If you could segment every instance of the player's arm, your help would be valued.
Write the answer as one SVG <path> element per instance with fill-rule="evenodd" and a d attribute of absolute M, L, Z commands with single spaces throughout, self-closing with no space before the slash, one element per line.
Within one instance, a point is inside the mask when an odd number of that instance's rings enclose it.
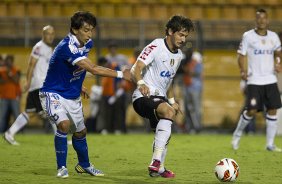
<path fill-rule="evenodd" d="M 246 55 L 238 54 L 238 63 L 240 71 L 241 78 L 244 80 L 247 80 L 247 72 L 246 67 L 247 57 Z"/>
<path fill-rule="evenodd" d="M 146 66 L 144 62 L 137 60 L 133 66 L 132 67 L 130 73 L 131 71 L 131 75 L 133 80 L 137 85 L 138 88 L 142 95 L 146 97 L 150 95 L 150 93 L 149 89 L 146 85 L 142 77 L 142 72 L 145 68 Z"/>
<path fill-rule="evenodd" d="M 274 51 L 275 65 L 275 71 L 279 73 L 280 72 L 282 71 L 281 63 L 281 59 L 282 55 L 281 51 Z"/>
<path fill-rule="evenodd" d="M 23 92 L 26 92 L 30 87 L 31 81 L 33 74 L 34 69 L 38 60 L 39 59 L 34 58 L 36 57 L 30 56 L 30 58 L 28 64 L 27 72 L 26 77 L 26 85 L 24 87 Z"/>
<path fill-rule="evenodd" d="M 116 71 L 109 68 L 104 67 L 92 64 L 90 60 L 87 58 L 81 60 L 77 62 L 76 61 L 76 66 L 77 65 L 82 68 L 94 75 L 97 75 L 105 77 L 111 77 L 116 78 L 114 77 L 121 78 L 122 78 L 126 80 L 131 80 L 129 69 L 126 69 L 122 71 Z"/>
<path fill-rule="evenodd" d="M 173 84 L 171 84 L 167 92 L 168 103 L 173 107 L 177 115 L 180 111 L 181 115 L 183 113 L 181 112 L 179 104 L 175 101 L 173 88 Z"/>

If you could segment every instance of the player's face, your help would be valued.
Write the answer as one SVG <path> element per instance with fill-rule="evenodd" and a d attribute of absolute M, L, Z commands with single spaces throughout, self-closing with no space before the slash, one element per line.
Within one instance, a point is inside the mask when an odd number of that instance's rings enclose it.
<path fill-rule="evenodd" d="M 186 41 L 186 40 L 188 36 L 189 32 L 184 29 L 181 30 L 176 32 L 171 35 L 172 39 L 171 38 L 172 42 L 173 48 L 177 48 L 175 49 L 181 48 Z"/>
<path fill-rule="evenodd" d="M 92 38 L 94 32 L 94 28 L 91 24 L 90 26 L 89 24 L 84 22 L 83 26 L 79 29 L 77 30 L 73 30 L 77 38 L 81 45 L 85 45 L 85 43 Z"/>
<path fill-rule="evenodd" d="M 50 29 L 46 29 L 43 34 L 43 39 L 46 44 L 51 45 L 52 45 L 53 42 L 55 37 L 55 32 L 53 28 L 48 28 Z"/>
<path fill-rule="evenodd" d="M 268 23 L 268 21 L 267 14 L 262 12 L 258 12 L 256 15 L 256 25 L 258 29 L 267 29 Z"/>

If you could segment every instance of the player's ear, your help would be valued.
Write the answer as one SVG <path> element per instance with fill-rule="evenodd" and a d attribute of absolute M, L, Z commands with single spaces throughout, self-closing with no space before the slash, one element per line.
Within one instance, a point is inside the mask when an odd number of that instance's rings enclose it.
<path fill-rule="evenodd" d="M 73 35 L 77 35 L 78 31 L 77 29 L 71 28 L 73 33 L 75 34 Z"/>
<path fill-rule="evenodd" d="M 168 34 L 168 35 L 172 35 L 173 34 L 173 30 L 170 28 L 169 27 Z"/>

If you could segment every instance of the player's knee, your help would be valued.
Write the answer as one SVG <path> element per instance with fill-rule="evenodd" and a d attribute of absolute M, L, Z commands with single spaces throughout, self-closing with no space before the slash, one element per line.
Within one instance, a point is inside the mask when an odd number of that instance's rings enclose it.
<path fill-rule="evenodd" d="M 70 122 L 68 121 L 63 121 L 59 123 L 57 127 L 59 131 L 66 133 L 68 133 L 70 126 Z"/>
<path fill-rule="evenodd" d="M 246 111 L 246 115 L 250 117 L 254 117 L 257 111 L 256 109 L 254 109 Z"/>
<path fill-rule="evenodd" d="M 167 105 L 164 109 L 163 116 L 164 118 L 171 119 L 173 120 L 175 116 L 175 111 L 172 107 L 168 106 Z"/>
<path fill-rule="evenodd" d="M 275 109 L 269 109 L 268 111 L 267 109 L 267 114 L 273 116 L 277 114 L 277 110 Z"/>
<path fill-rule="evenodd" d="M 86 128 L 84 129 L 83 130 L 79 132 L 76 132 L 72 135 L 76 138 L 81 138 L 85 137 L 87 133 L 87 129 Z"/>

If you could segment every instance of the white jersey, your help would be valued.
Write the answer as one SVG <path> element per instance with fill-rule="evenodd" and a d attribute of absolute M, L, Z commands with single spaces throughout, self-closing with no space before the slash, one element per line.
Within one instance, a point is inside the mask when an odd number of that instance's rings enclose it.
<path fill-rule="evenodd" d="M 165 39 L 159 38 L 161 39 L 156 39 L 148 45 L 147 45 L 136 60 L 143 62 L 147 66 L 142 72 L 142 76 L 145 83 L 149 88 L 151 96 L 160 96 L 167 97 L 167 91 L 172 82 L 181 62 L 183 55 L 180 49 L 175 53 L 172 53 L 168 48 L 167 43 L 166 45 Z M 133 101 L 143 96 L 137 88 L 133 94 Z"/>
<path fill-rule="evenodd" d="M 267 30 L 267 35 L 263 36 L 257 34 L 253 28 L 252 30 L 248 31 L 243 34 L 243 37 L 237 52 L 243 55 L 247 55 L 248 63 L 248 84 L 263 85 L 275 83 L 277 82 L 277 80 L 274 68 L 274 51 L 281 51 L 281 43 L 278 35 L 274 32 Z"/>
<path fill-rule="evenodd" d="M 53 50 L 52 47 L 51 47 L 46 44 L 41 40 L 33 47 L 31 54 L 31 56 L 38 60 L 34 68 L 33 74 L 32 75 L 31 84 L 29 90 L 30 91 L 37 90 L 35 89 L 40 89 L 43 85 L 43 83 L 46 77 L 47 71 L 49 66 L 49 62 L 52 55 Z"/>

